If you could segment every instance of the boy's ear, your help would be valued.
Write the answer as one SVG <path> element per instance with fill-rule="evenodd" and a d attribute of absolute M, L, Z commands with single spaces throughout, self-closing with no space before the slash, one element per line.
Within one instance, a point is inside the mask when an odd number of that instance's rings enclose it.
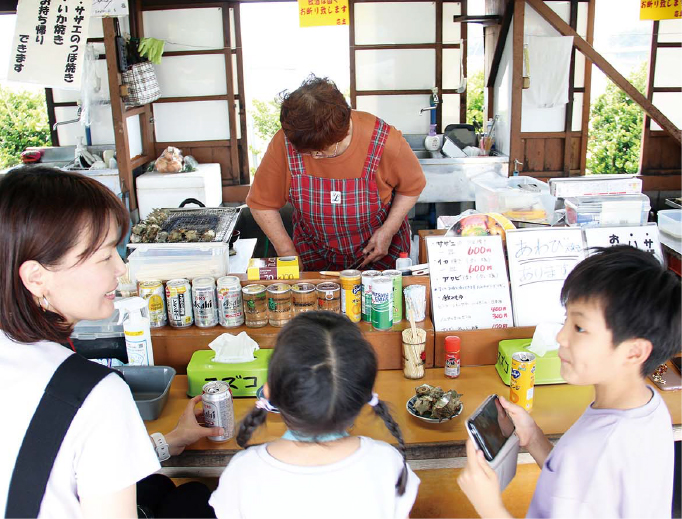
<path fill-rule="evenodd" d="M 641 338 L 636 338 L 625 341 L 623 345 L 625 348 L 625 360 L 627 364 L 638 365 L 642 365 L 649 357 L 652 351 L 653 346 L 649 340 Z"/>

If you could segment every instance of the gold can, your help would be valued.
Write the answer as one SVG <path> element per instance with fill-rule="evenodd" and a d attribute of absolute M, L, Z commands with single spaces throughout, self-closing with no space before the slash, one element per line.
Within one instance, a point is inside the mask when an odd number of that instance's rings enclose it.
<path fill-rule="evenodd" d="M 340 274 L 341 296 L 341 308 L 343 313 L 353 322 L 360 322 L 361 318 L 362 288 L 362 276 L 360 270 L 343 270 Z"/>
<path fill-rule="evenodd" d="M 533 405 L 536 362 L 536 358 L 534 354 L 527 352 L 517 352 L 512 355 L 510 385 L 510 401 L 522 407 L 527 411 L 531 410 Z"/>
<path fill-rule="evenodd" d="M 150 280 L 148 281 L 140 281 L 138 285 L 138 295 L 147 301 L 149 319 L 150 323 L 150 327 L 155 328 L 167 325 L 167 317 L 165 297 L 165 291 L 162 283 L 158 280 Z"/>

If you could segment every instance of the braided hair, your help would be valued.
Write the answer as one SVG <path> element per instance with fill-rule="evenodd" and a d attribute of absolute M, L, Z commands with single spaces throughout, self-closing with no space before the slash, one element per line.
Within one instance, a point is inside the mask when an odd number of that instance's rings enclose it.
<path fill-rule="evenodd" d="M 300 314 L 283 327 L 276 339 L 274 351 L 269 363 L 268 380 L 271 404 L 278 408 L 286 425 L 298 433 L 315 438 L 323 435 L 342 432 L 352 425 L 364 405 L 370 401 L 377 372 L 377 359 L 371 344 L 364 338 L 358 326 L 341 314 L 319 311 Z M 380 400 L 374 407 L 375 413 L 381 418 L 398 443 L 403 459 L 403 468 L 396 484 L 397 493 L 403 496 L 407 480 L 407 467 L 404 441 L 398 424 L 393 420 L 385 403 Z M 241 422 L 237 436 L 237 442 L 241 447 L 245 447 L 256 428 L 265 421 L 266 410 L 255 408 Z"/>

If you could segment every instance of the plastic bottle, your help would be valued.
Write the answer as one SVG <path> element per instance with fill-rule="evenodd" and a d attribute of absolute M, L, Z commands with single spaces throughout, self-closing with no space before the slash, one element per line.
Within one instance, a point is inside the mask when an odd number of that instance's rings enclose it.
<path fill-rule="evenodd" d="M 411 271 L 409 269 L 412 265 L 412 261 L 409 257 L 408 252 L 399 252 L 399 257 L 396 261 L 396 270 L 400 270 L 401 272 L 408 271 L 411 275 Z"/>
<path fill-rule="evenodd" d="M 437 151 L 440 147 L 440 140 L 436 133 L 437 119 L 436 108 L 439 103 L 438 92 L 438 88 L 432 88 L 432 93 L 430 97 L 430 107 L 433 107 L 430 111 L 430 126 L 429 133 L 426 137 L 424 143 L 425 149 L 432 151 Z"/>
<path fill-rule="evenodd" d="M 118 323 L 123 322 L 123 326 L 128 360 L 128 365 L 154 365 L 153 353 L 150 329 L 150 321 L 144 312 L 147 308 L 147 301 L 138 296 L 119 300 L 114 303 L 120 314 Z"/>
<path fill-rule="evenodd" d="M 445 339 L 445 366 L 444 370 L 446 378 L 457 378 L 460 374 L 460 338 L 457 336 L 447 336 Z"/>

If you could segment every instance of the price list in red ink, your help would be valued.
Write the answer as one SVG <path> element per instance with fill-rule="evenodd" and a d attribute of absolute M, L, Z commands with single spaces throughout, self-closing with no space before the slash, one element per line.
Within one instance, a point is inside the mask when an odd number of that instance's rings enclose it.
<path fill-rule="evenodd" d="M 513 322 L 512 310 L 501 236 L 459 237 L 432 236 L 427 239 L 435 331 L 468 330 L 511 327 Z"/>

